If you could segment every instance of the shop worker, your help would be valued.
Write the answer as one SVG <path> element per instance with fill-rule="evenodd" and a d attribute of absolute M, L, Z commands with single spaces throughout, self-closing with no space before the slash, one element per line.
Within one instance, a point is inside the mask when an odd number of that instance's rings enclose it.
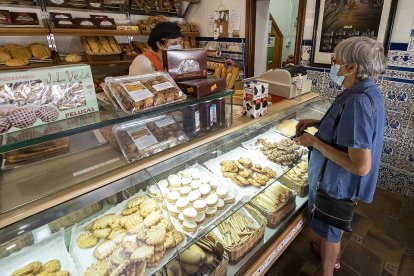
<path fill-rule="evenodd" d="M 335 47 L 330 76 L 333 82 L 345 88 L 335 99 L 332 105 L 322 120 L 316 120 L 308 119 L 299 121 L 297 128 L 297 135 L 302 135 L 294 139 L 298 144 L 313 148 L 310 155 L 308 172 L 309 176 L 309 189 L 308 212 L 309 226 L 317 236 L 311 244 L 313 252 L 321 257 L 321 264 L 316 275 L 332 275 L 340 266 L 338 259 L 342 234 L 341 230 L 317 219 L 312 217 L 312 209 L 315 197 L 320 172 L 326 157 L 327 161 L 322 180 L 319 184 L 321 189 L 333 198 L 359 200 L 369 203 L 373 201 L 378 176 L 383 140 L 385 120 L 384 102 L 383 97 L 375 80 L 383 71 L 386 63 L 382 43 L 366 37 L 352 37 L 342 41 Z M 319 130 L 315 137 L 302 131 L 309 126 L 317 126 Z M 336 120 L 338 122 L 335 134 L 333 128 Z M 339 121 L 335 118 L 339 116 Z"/>
<path fill-rule="evenodd" d="M 165 50 L 177 49 L 181 49 L 183 38 L 180 28 L 176 23 L 168 22 L 162 22 L 157 24 L 151 32 L 148 39 L 148 44 L 151 49 L 147 51 L 135 58 L 131 65 L 129 69 L 129 75 L 139 75 L 151 73 L 158 71 L 163 71 L 162 51 Z"/>

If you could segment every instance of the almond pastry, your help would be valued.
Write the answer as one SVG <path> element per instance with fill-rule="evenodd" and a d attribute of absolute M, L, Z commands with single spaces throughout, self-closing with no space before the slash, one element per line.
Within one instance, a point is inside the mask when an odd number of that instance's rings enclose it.
<path fill-rule="evenodd" d="M 123 210 L 121 213 L 122 216 L 127 216 L 136 212 L 139 211 L 139 207 L 137 205 L 136 207 L 128 208 Z"/>
<path fill-rule="evenodd" d="M 112 240 L 116 240 L 114 239 L 118 237 L 118 235 L 122 235 L 125 236 L 127 231 L 126 230 L 119 227 L 112 229 L 108 236 L 107 235 L 107 239 Z"/>
<path fill-rule="evenodd" d="M 157 210 L 158 208 L 158 204 L 155 200 L 150 198 L 146 198 L 140 207 L 140 212 L 141 216 L 145 217 L 149 215 L 151 213 Z"/>
<path fill-rule="evenodd" d="M 132 199 L 127 202 L 127 208 L 139 207 L 139 205 L 145 201 L 145 197 L 141 195 L 137 197 Z"/>
<path fill-rule="evenodd" d="M 111 228 L 105 228 L 101 229 L 97 229 L 93 231 L 93 234 L 96 238 L 101 239 L 105 239 L 109 234 L 111 232 Z"/>
<path fill-rule="evenodd" d="M 64 270 L 62 270 L 54 272 L 54 276 L 70 276 L 70 273 L 69 272 Z"/>
<path fill-rule="evenodd" d="M 144 219 L 144 223 L 145 227 L 149 228 L 150 227 L 154 225 L 159 223 L 162 218 L 162 216 L 161 211 L 157 211 L 150 214 Z"/>
<path fill-rule="evenodd" d="M 134 213 L 128 216 L 125 216 L 121 218 L 121 225 L 128 231 L 129 231 L 136 226 L 143 222 L 143 218 L 138 214 L 140 213 Z"/>
<path fill-rule="evenodd" d="M 88 267 L 83 276 L 97 276 L 97 275 L 101 276 L 105 276 L 109 275 L 110 269 L 110 267 L 108 263 L 104 261 L 99 261 L 95 263 Z"/>
<path fill-rule="evenodd" d="M 92 233 L 88 232 L 78 236 L 77 240 L 76 240 L 79 247 L 80 248 L 89 248 L 93 247 L 97 244 L 98 240 Z"/>
<path fill-rule="evenodd" d="M 102 260 L 104 259 L 112 253 L 116 248 L 116 243 L 113 241 L 104 241 L 97 246 L 94 251 L 93 254 L 98 260 Z"/>
<path fill-rule="evenodd" d="M 18 269 L 11 274 L 13 276 L 23 276 L 32 273 L 32 274 L 36 274 L 40 269 L 42 265 L 42 263 L 40 262 L 32 262 Z"/>
<path fill-rule="evenodd" d="M 131 260 L 136 261 L 144 261 L 151 258 L 154 254 L 154 246 L 146 245 L 140 247 L 135 251 L 134 251 L 130 257 Z"/>
<path fill-rule="evenodd" d="M 92 228 L 93 230 L 100 229 L 108 227 L 108 226 L 112 228 L 118 224 L 119 224 L 119 218 L 114 214 L 108 214 L 96 220 Z"/>
<path fill-rule="evenodd" d="M 148 245 L 156 245 L 164 243 L 166 233 L 165 229 L 161 228 L 157 229 L 148 229 L 146 232 L 146 238 L 145 240 Z"/>
<path fill-rule="evenodd" d="M 39 271 L 40 272 L 44 271 L 53 272 L 59 271 L 61 269 L 61 265 L 59 260 L 55 259 L 54 259 L 52 260 L 51 260 L 42 265 L 42 266 Z"/>
<path fill-rule="evenodd" d="M 129 260 L 130 253 L 124 249 L 122 248 L 117 248 L 112 254 L 110 258 L 111 262 L 116 265 L 119 265 Z"/>

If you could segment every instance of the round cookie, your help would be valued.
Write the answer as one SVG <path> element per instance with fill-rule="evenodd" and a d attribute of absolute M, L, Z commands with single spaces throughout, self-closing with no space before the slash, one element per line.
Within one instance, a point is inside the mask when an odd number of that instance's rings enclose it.
<path fill-rule="evenodd" d="M 179 211 L 184 211 L 189 204 L 189 199 L 188 201 L 187 197 L 181 197 L 183 198 L 179 198 L 176 202 L 175 205 Z"/>
<path fill-rule="evenodd" d="M 180 192 L 181 196 L 189 196 L 187 195 L 191 192 L 191 188 L 187 186 L 186 187 L 182 187 L 180 188 Z"/>
<path fill-rule="evenodd" d="M 202 224 L 205 220 L 206 216 L 204 212 L 199 212 L 196 217 L 195 220 L 196 223 L 198 224 Z"/>
<path fill-rule="evenodd" d="M 168 202 L 173 203 L 175 203 L 180 197 L 180 193 L 175 191 L 171 191 L 173 192 L 168 193 L 167 198 Z"/>
<path fill-rule="evenodd" d="M 166 180 L 164 179 L 162 180 L 157 183 L 161 190 L 163 187 L 168 188 L 169 182 Z"/>
<path fill-rule="evenodd" d="M 87 233 L 84 233 L 79 236 L 78 236 L 77 240 L 76 240 L 79 247 L 80 248 L 90 248 L 94 247 L 98 243 L 98 239 L 91 233 L 89 232 L 85 232 Z"/>
<path fill-rule="evenodd" d="M 173 205 L 169 205 L 167 208 L 168 210 L 171 215 L 172 216 L 176 218 L 178 218 L 180 213 L 177 207 Z"/>
<path fill-rule="evenodd" d="M 201 184 L 199 188 L 200 193 L 202 197 L 206 197 L 210 194 L 211 190 L 211 186 L 208 184 Z"/>
<path fill-rule="evenodd" d="M 217 208 L 218 210 L 222 210 L 224 208 L 225 204 L 224 200 L 221 198 L 218 199 Z"/>
<path fill-rule="evenodd" d="M 182 186 L 186 186 L 190 185 L 191 181 L 192 183 L 192 178 L 190 177 L 183 177 L 181 180 L 181 184 Z"/>
<path fill-rule="evenodd" d="M 209 195 L 206 199 L 206 202 L 207 206 L 211 208 L 216 206 L 218 202 L 218 198 L 217 194 L 213 194 Z"/>
<path fill-rule="evenodd" d="M 225 198 L 224 197 L 224 201 L 226 204 L 230 204 L 235 202 L 235 196 L 234 194 L 230 192 L 230 194 L 229 192 Z"/>
<path fill-rule="evenodd" d="M 0 133 L 3 133 L 9 130 L 12 126 L 12 125 L 8 118 L 4 117 L 0 117 Z"/>
<path fill-rule="evenodd" d="M 187 232 L 193 233 L 196 232 L 197 228 L 197 223 L 188 221 L 184 221 L 182 225 L 183 226 L 183 230 Z"/>
<path fill-rule="evenodd" d="M 193 191 L 191 191 L 188 196 L 189 201 L 192 202 L 196 201 L 196 200 L 200 199 L 201 195 L 199 191 L 197 190 Z"/>
<path fill-rule="evenodd" d="M 37 119 L 36 115 L 33 109 L 27 108 L 21 108 L 14 111 L 7 117 L 13 127 L 22 128 L 20 129 L 29 127 L 35 123 Z"/>
<path fill-rule="evenodd" d="M 193 206 L 197 211 L 198 212 L 203 212 L 206 208 L 207 206 L 205 200 L 197 200 L 193 202 Z"/>
<path fill-rule="evenodd" d="M 194 221 L 197 215 L 197 212 L 195 208 L 191 207 L 184 209 L 183 214 L 185 220 L 188 221 Z"/>
<path fill-rule="evenodd" d="M 216 212 L 217 212 L 218 208 L 216 207 L 210 207 L 206 209 L 205 212 L 205 213 L 207 217 L 213 217 Z"/>
<path fill-rule="evenodd" d="M 213 188 L 211 189 L 217 189 L 220 185 L 221 187 L 221 183 L 217 180 L 215 179 L 211 179 L 209 184 L 211 184 L 209 185 Z"/>
<path fill-rule="evenodd" d="M 201 181 L 199 180 L 193 180 L 190 185 L 192 189 L 198 189 L 201 185 Z"/>
<path fill-rule="evenodd" d="M 191 178 L 192 170 L 193 169 L 186 169 L 181 172 L 182 178 Z"/>
<path fill-rule="evenodd" d="M 49 105 L 43 105 L 45 106 L 40 106 L 36 111 L 35 113 L 37 117 L 38 118 L 44 122 L 51 122 L 56 121 L 59 116 L 59 111 L 55 106 Z"/>
<path fill-rule="evenodd" d="M 216 191 L 217 195 L 221 198 L 225 198 L 227 196 L 228 192 L 228 191 L 227 187 L 223 186 L 219 186 L 221 187 L 217 187 Z"/>

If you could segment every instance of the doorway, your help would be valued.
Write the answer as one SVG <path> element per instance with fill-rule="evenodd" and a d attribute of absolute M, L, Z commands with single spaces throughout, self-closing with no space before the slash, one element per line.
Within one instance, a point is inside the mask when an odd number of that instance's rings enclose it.
<path fill-rule="evenodd" d="M 274 19 L 272 15 L 270 13 L 269 20 L 269 26 L 270 24 L 269 32 L 267 52 L 267 62 L 266 69 L 268 70 L 278 68 L 280 68 L 282 63 L 282 55 L 283 39 L 283 35 Z"/>

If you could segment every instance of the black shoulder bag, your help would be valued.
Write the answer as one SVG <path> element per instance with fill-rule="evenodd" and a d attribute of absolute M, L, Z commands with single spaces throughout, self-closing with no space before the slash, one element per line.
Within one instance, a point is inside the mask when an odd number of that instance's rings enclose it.
<path fill-rule="evenodd" d="M 325 158 L 319 175 L 316 194 L 315 200 L 313 204 L 312 213 L 312 219 L 316 218 L 330 225 L 345 231 L 350 232 L 352 231 L 352 221 L 356 202 L 349 199 L 339 199 L 332 197 L 320 188 L 320 184 L 322 181 L 324 173 L 328 160 L 329 159 Z M 343 105 L 334 122 L 333 128 L 334 130 L 334 137 L 332 142 L 334 142 L 336 135 L 337 129 L 344 106 Z M 359 186 L 358 184 L 357 190 L 359 190 Z"/>

